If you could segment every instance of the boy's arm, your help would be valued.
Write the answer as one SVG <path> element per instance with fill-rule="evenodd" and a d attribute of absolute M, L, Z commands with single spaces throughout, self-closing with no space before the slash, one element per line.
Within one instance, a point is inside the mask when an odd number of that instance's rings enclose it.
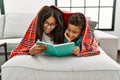
<path fill-rule="evenodd" d="M 64 35 L 66 39 L 66 42 L 71 42 L 71 41 L 67 34 L 67 31 L 65 31 Z"/>
<path fill-rule="evenodd" d="M 75 46 L 75 48 L 72 54 L 76 56 L 80 56 L 80 48 L 77 46 Z"/>

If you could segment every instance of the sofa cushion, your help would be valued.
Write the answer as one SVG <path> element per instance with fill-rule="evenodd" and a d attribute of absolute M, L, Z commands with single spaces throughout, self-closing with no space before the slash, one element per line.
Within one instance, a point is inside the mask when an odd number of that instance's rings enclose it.
<path fill-rule="evenodd" d="M 80 57 L 82 58 L 72 56 L 64 57 L 60 57 L 50 56 L 42 54 L 39 54 L 35 56 L 27 55 L 16 56 L 7 61 L 6 63 L 1 66 L 2 72 L 2 77 L 7 80 L 118 80 L 120 79 L 120 65 L 118 64 L 113 60 L 101 49 L 100 50 L 101 53 L 99 55 L 86 57 Z M 23 78 L 24 76 L 24 79 Z"/>
<path fill-rule="evenodd" d="M 6 17 L 5 20 L 5 25 L 4 34 L 3 38 L 19 38 L 23 37 L 26 31 L 29 26 L 30 23 L 34 17 L 34 15 L 33 14 L 29 15 L 31 14 L 18 14 L 20 15 L 16 14 L 8 14 L 4 17 Z"/>
<path fill-rule="evenodd" d="M 10 39 L 0 39 L 1 44 L 2 42 L 6 42 L 7 44 L 7 52 L 11 52 L 14 48 L 15 50 L 15 47 L 19 44 L 22 39 L 23 38 L 14 38 Z M 4 48 L 2 47 L 0 47 L 0 54 L 2 52 L 3 53 L 4 52 Z"/>
<path fill-rule="evenodd" d="M 4 15 L 0 15 L 0 39 L 1 39 L 3 35 L 4 23 Z"/>
<path fill-rule="evenodd" d="M 92 35 L 94 36 L 94 33 L 93 33 L 95 29 L 96 25 L 97 27 L 98 22 L 94 21 L 89 21 L 89 25 L 91 30 Z"/>

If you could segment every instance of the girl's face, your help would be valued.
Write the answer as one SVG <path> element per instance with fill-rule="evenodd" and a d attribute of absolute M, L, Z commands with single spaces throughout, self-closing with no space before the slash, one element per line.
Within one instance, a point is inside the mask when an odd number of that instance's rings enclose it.
<path fill-rule="evenodd" d="M 71 25 L 73 24 L 68 24 L 68 26 L 66 30 L 66 34 L 71 41 L 75 40 L 76 39 L 80 36 L 81 32 L 81 28 L 79 26 Z"/>
<path fill-rule="evenodd" d="M 50 34 L 50 32 L 54 29 L 56 25 L 56 21 L 54 17 L 50 16 L 52 17 L 50 17 L 44 22 L 44 26 L 43 29 L 46 34 Z"/>

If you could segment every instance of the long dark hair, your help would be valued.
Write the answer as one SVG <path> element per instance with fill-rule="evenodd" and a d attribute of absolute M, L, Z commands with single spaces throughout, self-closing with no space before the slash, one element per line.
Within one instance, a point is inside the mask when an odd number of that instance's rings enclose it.
<path fill-rule="evenodd" d="M 53 16 L 55 18 L 57 26 L 56 24 L 56 26 L 51 32 L 53 42 L 57 44 L 65 42 L 64 41 L 64 33 L 65 29 L 64 20 L 62 14 L 62 12 L 56 8 L 55 8 L 48 6 L 44 6 L 40 12 L 39 12 L 37 16 L 37 20 L 36 27 L 37 25 L 36 32 L 36 39 L 42 40 L 43 30 L 43 28 L 45 20 L 46 20 L 50 17 Z"/>

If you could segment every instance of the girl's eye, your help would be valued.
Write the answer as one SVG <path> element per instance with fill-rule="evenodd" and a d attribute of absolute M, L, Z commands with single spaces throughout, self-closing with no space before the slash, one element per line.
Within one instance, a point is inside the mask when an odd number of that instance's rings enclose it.
<path fill-rule="evenodd" d="M 58 24 L 52 23 L 48 23 L 50 22 L 46 21 L 44 22 L 45 26 L 49 26 L 54 27 Z"/>

